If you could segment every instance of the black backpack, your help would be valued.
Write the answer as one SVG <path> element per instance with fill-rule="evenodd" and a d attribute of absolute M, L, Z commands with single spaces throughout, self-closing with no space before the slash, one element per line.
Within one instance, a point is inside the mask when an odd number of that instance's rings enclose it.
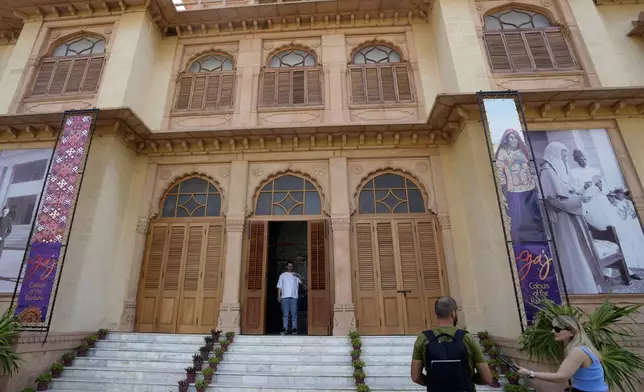
<path fill-rule="evenodd" d="M 466 346 L 463 339 L 467 332 L 463 330 L 457 330 L 454 336 L 443 334 L 435 335 L 432 330 L 423 331 L 428 340 L 425 347 L 426 359 L 425 366 L 427 391 L 436 392 L 475 392 L 474 388 L 470 375 L 470 369 L 469 358 Z"/>

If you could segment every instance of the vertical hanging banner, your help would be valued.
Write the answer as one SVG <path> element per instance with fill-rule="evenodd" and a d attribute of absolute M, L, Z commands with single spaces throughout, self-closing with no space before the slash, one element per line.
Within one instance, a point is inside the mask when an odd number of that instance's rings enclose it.
<path fill-rule="evenodd" d="M 49 167 L 39 209 L 32 229 L 25 260 L 22 265 L 20 275 L 24 277 L 16 286 L 18 293 L 15 313 L 25 328 L 48 328 L 59 282 L 73 218 L 94 128 L 99 110 L 90 111 L 70 111 L 63 114 L 62 127 L 55 146 L 52 160 Z"/>
<path fill-rule="evenodd" d="M 515 283 L 515 291 L 523 322 L 531 325 L 541 303 L 545 298 L 558 304 L 562 301 L 561 294 L 565 288 L 556 260 L 556 252 L 555 245 L 551 238 L 547 215 L 542 213 L 542 204 L 539 178 L 521 109 L 518 93 L 509 92 L 477 93 L 496 186 L 508 253 Z"/>

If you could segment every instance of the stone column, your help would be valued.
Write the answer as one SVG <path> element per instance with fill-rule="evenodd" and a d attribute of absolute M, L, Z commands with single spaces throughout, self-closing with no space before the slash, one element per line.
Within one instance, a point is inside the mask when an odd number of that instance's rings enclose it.
<path fill-rule="evenodd" d="M 230 177 L 234 179 L 230 184 L 230 189 L 228 197 L 228 206 L 226 216 L 226 249 L 222 299 L 219 312 L 218 329 L 240 333 L 241 315 L 240 293 L 241 273 L 243 249 L 243 231 L 245 220 L 245 207 L 247 187 L 248 161 L 233 161 L 231 165 L 231 172 Z"/>
<path fill-rule="evenodd" d="M 348 165 L 346 157 L 338 157 L 329 159 L 331 210 L 331 219 L 333 254 L 334 287 L 333 326 L 333 336 L 345 336 L 351 329 L 355 329 L 355 308 L 352 295 L 350 231 L 350 211 L 348 181 Z"/>

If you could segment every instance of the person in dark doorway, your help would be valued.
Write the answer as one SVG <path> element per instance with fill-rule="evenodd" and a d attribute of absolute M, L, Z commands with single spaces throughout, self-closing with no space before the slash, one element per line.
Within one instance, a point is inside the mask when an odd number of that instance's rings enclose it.
<path fill-rule="evenodd" d="M 9 215 L 10 211 L 9 207 L 5 206 L 2 211 L 2 215 L 0 217 L 0 258 L 4 249 L 5 243 L 6 238 L 11 234 L 13 222 L 11 216 Z"/>
<path fill-rule="evenodd" d="M 411 366 L 411 377 L 413 382 L 419 385 L 427 387 L 427 391 L 455 392 L 475 392 L 475 384 L 484 385 L 490 385 L 493 381 L 491 371 L 486 361 L 483 353 L 475 338 L 466 331 L 457 328 L 457 303 L 452 297 L 444 296 L 438 299 L 435 304 L 435 310 L 438 320 L 439 327 L 420 333 L 414 345 Z M 426 375 L 423 374 L 424 367 Z"/>
<path fill-rule="evenodd" d="M 278 300 L 281 304 L 283 327 L 281 335 L 285 335 L 288 330 L 288 326 L 289 312 L 292 320 L 292 334 L 297 335 L 298 294 L 300 284 L 304 284 L 300 275 L 293 271 L 293 262 L 289 261 L 286 266 L 287 270 L 280 275 L 277 286 L 278 290 Z"/>

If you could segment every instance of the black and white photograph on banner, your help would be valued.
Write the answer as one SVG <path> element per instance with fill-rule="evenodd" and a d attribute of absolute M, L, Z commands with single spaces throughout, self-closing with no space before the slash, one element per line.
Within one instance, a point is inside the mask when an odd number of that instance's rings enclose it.
<path fill-rule="evenodd" d="M 0 204 L 2 208 L 0 218 L 0 293 L 13 293 L 27 247 L 30 232 L 43 187 L 50 158 L 52 154 L 52 149 L 32 149 L 28 150 L 6 150 L 0 151 Z"/>
<path fill-rule="evenodd" d="M 644 236 L 641 225 L 606 129 L 582 130 L 532 131 L 528 133 L 540 175 L 541 187 L 546 209 L 550 219 L 567 288 L 569 294 L 627 293 L 644 293 Z"/>

